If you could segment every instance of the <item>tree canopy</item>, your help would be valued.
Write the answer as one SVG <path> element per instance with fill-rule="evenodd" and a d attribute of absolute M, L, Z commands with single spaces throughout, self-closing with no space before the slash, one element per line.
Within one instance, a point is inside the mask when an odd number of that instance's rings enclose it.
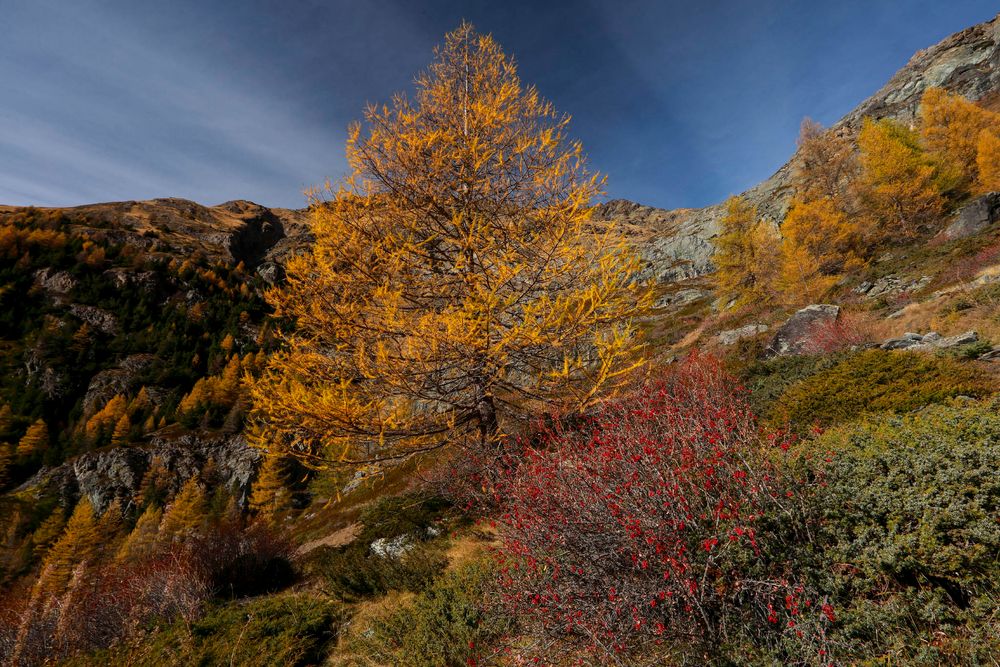
<path fill-rule="evenodd" d="M 355 463 L 431 449 L 448 444 L 497 444 L 533 407 L 581 409 L 620 386 L 627 371 L 642 362 L 635 318 L 648 304 L 649 292 L 634 281 L 639 262 L 611 226 L 591 223 L 592 201 L 604 181 L 589 171 L 580 143 L 566 138 L 568 119 L 518 78 L 515 65 L 492 38 L 464 24 L 446 37 L 429 69 L 417 77 L 415 100 L 397 94 L 388 105 L 368 107 L 364 122 L 352 125 L 346 150 L 351 176 L 312 193 L 311 225 L 316 241 L 311 251 L 288 262 L 286 283 L 267 296 L 279 316 L 295 324 L 283 332 L 284 351 L 275 355 L 251 389 L 260 441 L 318 466 L 337 461 Z"/>

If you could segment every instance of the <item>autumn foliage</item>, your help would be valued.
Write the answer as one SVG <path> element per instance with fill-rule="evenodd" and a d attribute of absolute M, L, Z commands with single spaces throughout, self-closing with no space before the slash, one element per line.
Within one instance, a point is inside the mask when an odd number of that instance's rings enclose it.
<path fill-rule="evenodd" d="M 796 493 L 768 459 L 768 450 L 780 451 L 788 444 L 779 436 L 763 437 L 734 380 L 722 372 L 715 360 L 695 355 L 658 383 L 629 398 L 602 408 L 585 428 L 575 432 L 553 429 L 524 453 L 524 460 L 495 491 L 507 500 L 499 520 L 505 600 L 518 614 L 539 624 L 552 638 L 575 639 L 600 655 L 621 655 L 664 639 L 713 643 L 752 635 L 765 644 L 783 635 L 819 651 L 825 624 L 834 618 L 832 609 L 809 597 L 774 550 L 778 534 L 771 530 L 776 517 L 788 512 Z"/>
<path fill-rule="evenodd" d="M 367 108 L 364 125 L 352 125 L 347 150 L 351 176 L 313 197 L 311 225 L 316 240 L 312 252 L 289 261 L 285 286 L 268 294 L 278 316 L 296 323 L 282 335 L 286 345 L 252 388 L 261 445 L 282 450 L 313 465 L 364 461 L 432 449 L 447 444 L 493 444 L 525 414 L 552 401 L 577 410 L 619 385 L 627 371 L 639 363 L 635 318 L 647 302 L 647 293 L 632 281 L 638 263 L 613 230 L 590 227 L 591 201 L 600 191 L 601 179 L 588 172 L 580 144 L 566 138 L 568 120 L 518 79 L 514 63 L 493 40 L 465 24 L 447 37 L 431 67 L 417 78 L 414 101 L 397 94 L 390 105 Z"/>

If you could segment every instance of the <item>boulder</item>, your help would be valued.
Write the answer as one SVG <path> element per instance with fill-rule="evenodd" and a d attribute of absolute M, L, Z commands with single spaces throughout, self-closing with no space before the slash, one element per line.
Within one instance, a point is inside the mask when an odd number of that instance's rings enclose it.
<path fill-rule="evenodd" d="M 661 309 L 671 307 L 680 307 L 698 300 L 708 295 L 708 293 L 702 290 L 693 288 L 688 288 L 669 293 L 662 296 L 655 302 L 654 308 Z"/>
<path fill-rule="evenodd" d="M 964 238 L 980 233 L 1000 219 L 1000 193 L 995 192 L 983 195 L 975 199 L 957 211 L 952 222 L 942 231 L 941 236 L 948 240 Z"/>
<path fill-rule="evenodd" d="M 750 324 L 735 329 L 723 331 L 716 335 L 720 344 L 728 346 L 736 343 L 741 340 L 752 337 L 769 329 L 768 325 L 764 324 Z"/>
<path fill-rule="evenodd" d="M 939 333 L 932 331 L 926 334 L 906 333 L 900 337 L 887 339 L 880 346 L 883 350 L 899 350 L 924 351 L 955 348 L 974 343 L 979 341 L 977 331 L 968 331 L 958 335 L 949 337 L 942 337 Z"/>
<path fill-rule="evenodd" d="M 817 326 L 829 322 L 835 322 L 840 316 L 840 306 L 828 304 L 812 304 L 798 311 L 779 328 L 764 354 L 769 357 L 800 354 L 812 339 Z"/>

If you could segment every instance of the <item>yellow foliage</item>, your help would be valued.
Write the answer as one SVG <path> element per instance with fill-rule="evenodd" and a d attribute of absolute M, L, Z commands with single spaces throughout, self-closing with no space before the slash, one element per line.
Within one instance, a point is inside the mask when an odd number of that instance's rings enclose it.
<path fill-rule="evenodd" d="M 198 533 L 206 522 L 207 500 L 205 492 L 198 480 L 197 476 L 192 476 L 180 490 L 174 500 L 165 512 L 159 528 L 159 537 L 163 542 L 179 541 Z"/>
<path fill-rule="evenodd" d="M 868 231 L 876 243 L 885 240 L 904 240 L 912 238 L 927 227 L 940 222 L 945 205 L 937 170 L 932 162 L 920 147 L 917 135 L 903 126 L 888 120 L 875 121 L 866 117 L 858 139 L 862 165 L 861 188 L 867 211 L 871 213 L 874 223 Z"/>
<path fill-rule="evenodd" d="M 853 181 L 857 178 L 859 167 L 854 145 L 850 137 L 842 131 L 825 130 L 817 123 L 806 117 L 801 126 L 794 173 L 797 195 L 800 200 L 806 201 L 827 198 L 838 203 L 841 208 L 845 208 L 844 203 L 850 194 Z"/>
<path fill-rule="evenodd" d="M 84 427 L 84 434 L 88 442 L 95 443 L 103 434 L 106 438 L 108 432 L 115 428 L 123 416 L 127 414 L 128 403 L 123 395 L 115 395 L 104 407 L 89 418 Z"/>
<path fill-rule="evenodd" d="M 780 293 L 787 304 L 793 305 L 818 302 L 837 281 L 838 275 L 823 275 L 816 257 L 811 254 L 805 246 L 787 240 L 782 244 L 780 286 Z"/>
<path fill-rule="evenodd" d="M 920 110 L 922 139 L 927 150 L 940 161 L 948 176 L 958 190 L 963 191 L 972 188 L 979 178 L 977 159 L 980 137 L 983 131 L 1000 135 L 1000 114 L 985 109 L 959 95 L 949 93 L 939 88 L 929 88 L 922 98 Z"/>
<path fill-rule="evenodd" d="M 367 108 L 366 127 L 352 125 L 346 151 L 352 173 L 343 183 L 314 194 L 311 208 L 312 252 L 289 261 L 286 283 L 266 296 L 278 315 L 295 321 L 294 332 L 283 332 L 284 350 L 274 355 L 262 377 L 249 379 L 260 443 L 287 443 L 289 452 L 311 465 L 325 465 L 329 460 L 351 462 L 466 442 L 495 443 L 531 409 L 554 402 L 566 409 L 581 409 L 622 384 L 625 374 L 641 362 L 634 318 L 649 304 L 649 291 L 633 283 L 639 262 L 612 227 L 590 225 L 591 203 L 603 182 L 587 171 L 581 145 L 566 138 L 567 119 L 517 78 L 515 65 L 492 39 L 464 24 L 447 37 L 430 69 L 416 78 L 416 101 L 397 94 L 391 105 Z"/>
<path fill-rule="evenodd" d="M 17 456 L 20 458 L 29 458 L 45 450 L 49 444 L 49 432 L 46 424 L 42 419 L 38 419 L 30 426 L 25 434 L 18 443 L 17 448 Z"/>
<path fill-rule="evenodd" d="M 250 508 L 254 513 L 263 518 L 270 519 L 280 517 L 282 513 L 290 508 L 290 494 L 284 483 L 283 458 L 276 455 L 267 455 L 263 462 L 253 487 L 253 491 L 249 503 Z"/>
<path fill-rule="evenodd" d="M 159 526 L 161 522 L 163 513 L 156 505 L 150 505 L 139 518 L 135 526 L 124 541 L 116 555 L 117 560 L 140 560 L 154 555 L 157 546 Z"/>
<path fill-rule="evenodd" d="M 84 496 L 78 503 L 62 534 L 47 553 L 37 585 L 43 590 L 51 592 L 59 592 L 63 590 L 71 577 L 74 568 L 77 564 L 90 561 L 97 555 L 102 539 L 97 527 L 97 522 L 92 505 Z"/>
<path fill-rule="evenodd" d="M 725 301 L 735 300 L 737 306 L 751 303 L 766 304 L 772 297 L 780 249 L 780 239 L 769 224 L 758 217 L 757 208 L 737 197 L 731 197 L 726 203 L 726 213 L 720 221 L 720 233 L 713 241 L 716 249 L 712 259 L 716 266 L 715 278 L 719 297 Z"/>
<path fill-rule="evenodd" d="M 985 192 L 991 192 L 1000 191 L 1000 135 L 985 129 L 980 135 L 977 147 L 977 164 L 980 189 Z"/>
<path fill-rule="evenodd" d="M 118 421 L 117 421 L 111 436 L 111 445 L 116 446 L 121 446 L 127 444 L 132 426 L 127 413 L 122 415 Z"/>
<path fill-rule="evenodd" d="M 857 268 L 860 264 L 861 232 L 855 218 L 850 218 L 837 208 L 830 197 L 809 201 L 793 201 L 781 229 L 785 242 L 806 252 L 812 257 L 812 262 L 821 274 L 832 275 Z"/>

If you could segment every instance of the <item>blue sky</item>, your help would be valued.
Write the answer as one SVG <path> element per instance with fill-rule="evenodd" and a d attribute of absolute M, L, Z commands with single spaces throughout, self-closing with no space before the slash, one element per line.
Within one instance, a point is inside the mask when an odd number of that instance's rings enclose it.
<path fill-rule="evenodd" d="M 430 62 L 432 47 L 464 18 L 495 37 L 518 60 L 521 76 L 572 117 L 571 134 L 583 141 L 593 166 L 608 175 L 608 195 L 669 208 L 712 204 L 767 177 L 789 157 L 803 116 L 831 124 L 882 85 L 914 53 L 965 27 L 992 18 L 999 6 L 985 0 L 724 0 L 578 2 L 321 0 L 0 0 L 0 204 L 60 205 L 177 195 L 211 205 L 239 197 L 272 206 L 301 207 L 305 188 L 343 175 L 345 129 L 368 101 L 385 101 L 396 91 L 411 89 L 413 76 Z"/>

